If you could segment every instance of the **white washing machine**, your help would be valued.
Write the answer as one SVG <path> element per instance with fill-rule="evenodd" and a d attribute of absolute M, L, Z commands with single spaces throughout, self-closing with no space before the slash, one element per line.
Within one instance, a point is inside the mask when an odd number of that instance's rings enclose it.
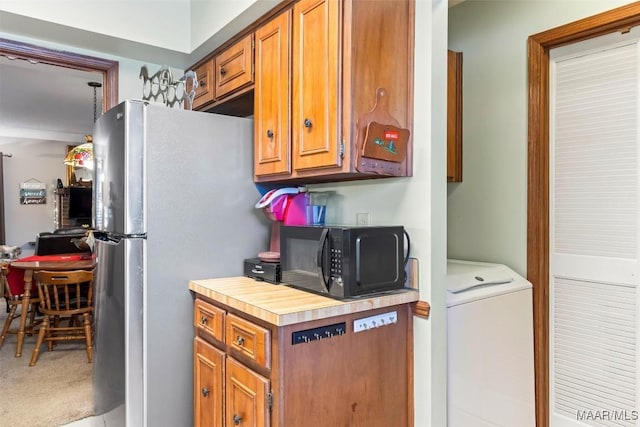
<path fill-rule="evenodd" d="M 447 283 L 448 367 L 448 427 L 535 427 L 535 405 L 533 339 L 532 284 L 505 265 L 453 260 L 448 260 Z"/>

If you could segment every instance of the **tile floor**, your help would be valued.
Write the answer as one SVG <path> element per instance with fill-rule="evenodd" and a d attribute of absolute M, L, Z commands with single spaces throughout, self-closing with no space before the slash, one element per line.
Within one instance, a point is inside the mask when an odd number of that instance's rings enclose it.
<path fill-rule="evenodd" d="M 120 423 L 122 423 L 124 407 L 121 406 L 106 414 L 98 416 L 85 418 L 60 427 L 125 427 Z"/>

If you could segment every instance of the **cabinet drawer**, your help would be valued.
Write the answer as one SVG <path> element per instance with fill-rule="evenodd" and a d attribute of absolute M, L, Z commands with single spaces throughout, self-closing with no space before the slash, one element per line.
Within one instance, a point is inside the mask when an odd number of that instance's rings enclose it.
<path fill-rule="evenodd" d="M 213 305 L 197 299 L 194 306 L 194 325 L 197 330 L 205 332 L 218 340 L 224 342 L 224 335 L 225 329 L 224 325 L 225 321 L 225 311 Z"/>
<path fill-rule="evenodd" d="M 228 314 L 226 320 L 226 343 L 229 348 L 238 352 L 247 358 L 269 369 L 271 368 L 271 358 L 270 331 L 253 323 L 232 314 Z"/>
<path fill-rule="evenodd" d="M 198 85 L 196 88 L 193 104 L 193 109 L 195 110 L 200 107 L 213 101 L 214 97 L 213 70 L 213 60 L 210 60 L 197 67 L 194 71 L 196 74 Z M 188 87 L 186 89 L 188 93 L 192 89 Z"/>
<path fill-rule="evenodd" d="M 234 91 L 253 83 L 253 50 L 252 48 L 253 34 L 250 34 L 215 57 L 215 97 L 217 100 Z"/>

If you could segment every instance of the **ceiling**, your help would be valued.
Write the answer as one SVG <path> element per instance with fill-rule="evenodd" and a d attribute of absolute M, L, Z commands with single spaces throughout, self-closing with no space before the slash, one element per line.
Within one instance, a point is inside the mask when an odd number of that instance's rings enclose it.
<path fill-rule="evenodd" d="M 0 146 L 25 140 L 41 140 L 62 141 L 71 144 L 84 142 L 84 135 L 92 133 L 94 118 L 94 89 L 87 84 L 90 82 L 102 82 L 102 74 L 87 72 L 17 59 L 12 60 L 0 55 Z M 97 115 L 101 115 L 102 91 L 99 87 L 96 92 L 97 104 Z"/>

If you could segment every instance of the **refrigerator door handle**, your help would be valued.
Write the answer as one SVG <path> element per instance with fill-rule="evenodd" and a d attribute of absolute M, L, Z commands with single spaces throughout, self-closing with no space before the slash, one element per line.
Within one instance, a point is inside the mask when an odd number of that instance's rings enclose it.
<path fill-rule="evenodd" d="M 126 234 L 114 233 L 102 231 L 93 231 L 93 235 L 95 239 L 102 241 L 106 243 L 115 245 L 119 244 L 122 239 L 146 239 L 147 236 L 146 233 L 130 234 Z"/>

